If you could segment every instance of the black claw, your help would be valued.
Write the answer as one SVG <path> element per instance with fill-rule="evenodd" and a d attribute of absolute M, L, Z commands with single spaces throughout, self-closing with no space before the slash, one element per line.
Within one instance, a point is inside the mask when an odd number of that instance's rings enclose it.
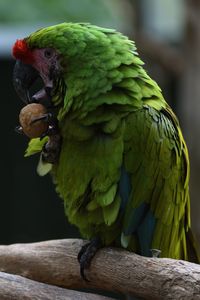
<path fill-rule="evenodd" d="M 84 272 L 86 268 L 86 266 L 82 264 L 80 264 L 80 274 L 83 280 L 87 281 L 85 282 L 90 282 L 90 281 L 86 276 Z"/>
<path fill-rule="evenodd" d="M 42 121 L 47 122 L 49 123 L 54 121 L 54 117 L 53 117 L 52 113 L 45 113 L 47 114 L 43 114 L 43 115 L 39 117 L 35 117 L 32 121 L 31 124 L 33 124 L 39 121 L 44 120 Z"/>
<path fill-rule="evenodd" d="M 15 131 L 20 134 L 24 134 L 22 126 L 19 125 L 15 127 Z"/>
<path fill-rule="evenodd" d="M 77 258 L 79 262 L 80 263 L 82 255 L 86 252 L 87 248 L 90 244 L 91 243 L 88 243 L 83 246 L 82 247 L 78 254 Z"/>
<path fill-rule="evenodd" d="M 156 258 L 160 258 L 159 257 L 161 253 L 161 250 L 157 249 L 150 249 L 151 253 L 152 253 L 152 257 Z"/>
<path fill-rule="evenodd" d="M 83 246 L 79 252 L 77 259 L 78 259 L 80 266 L 80 274 L 83 279 L 88 282 L 89 282 L 85 274 L 85 270 L 88 269 L 92 260 L 99 248 L 103 247 L 102 246 L 101 240 L 99 238 L 95 238 L 89 243 Z"/>

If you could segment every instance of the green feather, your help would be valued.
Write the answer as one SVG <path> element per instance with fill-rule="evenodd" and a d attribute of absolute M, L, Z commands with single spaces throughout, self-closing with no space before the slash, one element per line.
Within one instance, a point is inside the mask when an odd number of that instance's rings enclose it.
<path fill-rule="evenodd" d="M 41 151 L 43 147 L 47 142 L 48 141 L 48 137 L 47 136 L 42 139 L 38 138 L 31 139 L 29 143 L 28 147 L 25 152 L 25 157 L 28 157 L 37 153 L 41 152 Z"/>
<path fill-rule="evenodd" d="M 103 215 L 105 224 L 109 226 L 115 222 L 117 218 L 119 211 L 121 199 L 120 198 L 118 194 L 115 199 L 110 205 L 103 207 Z"/>
<path fill-rule="evenodd" d="M 103 207 L 110 205 L 113 201 L 114 201 L 117 190 L 117 184 L 115 184 L 111 186 L 105 193 L 99 194 L 96 198 L 97 204 L 98 202 L 101 207 Z"/>
<path fill-rule="evenodd" d="M 143 67 L 143 63 L 138 55 L 135 43 L 116 31 L 82 23 L 64 23 L 41 29 L 27 37 L 26 41 L 30 49 L 50 47 L 55 48 L 59 55 L 59 60 L 61 71 L 55 83 L 52 101 L 58 112 L 57 117 L 62 138 L 62 145 L 58 164 L 54 164 L 51 172 L 58 193 L 64 199 L 65 211 L 70 222 L 78 227 L 82 235 L 88 239 L 98 235 L 106 245 L 121 240 L 122 246 L 134 251 L 140 252 L 142 240 L 139 228 L 134 229 L 135 233 L 126 236 L 123 232 L 130 231 L 135 208 L 144 207 L 144 212 L 139 215 L 136 223 L 142 226 L 145 216 L 145 209 L 150 210 L 148 215 L 154 220 L 155 226 L 149 237 L 149 248 L 156 248 L 161 250 L 161 256 L 182 259 L 190 259 L 189 249 L 196 249 L 195 245 L 188 237 L 190 230 L 189 167 L 189 159 L 186 145 L 177 119 L 173 112 L 164 99 L 159 87 L 148 75 Z M 122 166 L 130 181 L 130 194 L 125 202 L 120 187 Z M 44 143 L 48 140 L 32 139 L 24 156 L 28 156 L 41 151 Z M 45 173 L 42 165 L 41 172 Z"/>

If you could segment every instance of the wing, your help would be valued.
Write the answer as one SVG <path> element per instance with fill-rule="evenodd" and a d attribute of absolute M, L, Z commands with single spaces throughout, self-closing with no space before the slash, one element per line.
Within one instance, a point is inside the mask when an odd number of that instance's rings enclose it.
<path fill-rule="evenodd" d="M 171 109 L 168 106 L 160 111 L 145 105 L 142 109 L 130 115 L 127 120 L 127 127 L 125 136 L 124 170 L 122 173 L 120 182 L 125 181 L 127 185 L 127 176 L 129 179 L 129 197 L 125 196 L 121 186 L 121 197 L 126 204 L 123 222 L 123 231 L 121 237 L 121 242 L 123 246 L 130 248 L 138 244 L 138 250 L 142 255 L 151 256 L 151 249 L 155 248 L 161 250 L 161 257 L 169 257 L 187 259 L 186 233 L 190 227 L 190 204 L 188 187 L 189 175 L 189 162 L 187 149 L 177 120 Z"/>

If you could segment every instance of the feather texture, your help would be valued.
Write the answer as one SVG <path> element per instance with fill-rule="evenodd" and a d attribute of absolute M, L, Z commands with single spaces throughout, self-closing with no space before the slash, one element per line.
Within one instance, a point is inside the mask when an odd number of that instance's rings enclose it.
<path fill-rule="evenodd" d="M 59 105 L 58 117 L 60 130 L 63 139 L 59 162 L 53 166 L 52 175 L 57 191 L 64 200 L 66 214 L 70 222 L 77 226 L 84 237 L 89 238 L 99 236 L 105 245 L 121 242 L 122 246 L 144 255 L 151 256 L 150 249 L 156 248 L 161 250 L 161 256 L 184 259 L 190 259 L 188 250 L 189 244 L 188 234 L 190 230 L 189 161 L 187 149 L 176 117 L 164 99 L 158 85 L 148 76 L 143 67 L 143 63 L 139 57 L 134 42 L 114 30 L 102 28 L 88 24 L 63 23 L 58 25 L 42 29 L 29 36 L 26 41 L 30 49 L 37 48 L 51 47 L 56 49 L 60 55 L 61 74 L 60 85 L 62 92 L 54 95 L 53 102 Z M 34 149 L 38 150 L 38 145 L 33 147 L 34 142 L 31 142 L 26 155 L 34 153 Z M 196 260 L 198 255 L 195 249 L 195 254 Z"/>

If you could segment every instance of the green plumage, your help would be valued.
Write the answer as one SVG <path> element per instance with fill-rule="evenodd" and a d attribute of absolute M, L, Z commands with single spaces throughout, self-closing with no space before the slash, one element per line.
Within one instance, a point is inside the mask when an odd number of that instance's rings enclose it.
<path fill-rule="evenodd" d="M 59 108 L 58 116 L 60 131 L 63 138 L 62 147 L 58 164 L 53 166 L 52 175 L 58 193 L 64 201 L 66 215 L 71 223 L 78 227 L 83 237 L 88 238 L 99 236 L 105 245 L 120 243 L 129 249 L 143 254 L 144 243 L 149 239 L 148 249 L 156 248 L 161 250 L 161 256 L 182 259 L 191 259 L 190 254 L 194 249 L 189 240 L 190 227 L 189 168 L 188 152 L 176 117 L 164 99 L 158 85 L 148 76 L 143 68 L 143 63 L 138 56 L 134 42 L 116 31 L 86 24 L 78 24 L 65 23 L 39 30 L 31 35 L 26 40 L 30 48 L 53 47 L 60 53 L 60 63 L 62 70 L 62 75 L 58 84 L 66 91 L 64 97 L 54 96 L 53 101 Z M 42 146 L 38 139 L 33 139 L 27 150 L 27 155 L 31 155 L 35 150 L 40 151 Z M 128 196 L 124 197 L 127 189 L 122 187 L 123 176 L 128 178 L 127 184 L 129 191 Z M 143 242 L 146 233 L 152 227 L 151 232 Z"/>

